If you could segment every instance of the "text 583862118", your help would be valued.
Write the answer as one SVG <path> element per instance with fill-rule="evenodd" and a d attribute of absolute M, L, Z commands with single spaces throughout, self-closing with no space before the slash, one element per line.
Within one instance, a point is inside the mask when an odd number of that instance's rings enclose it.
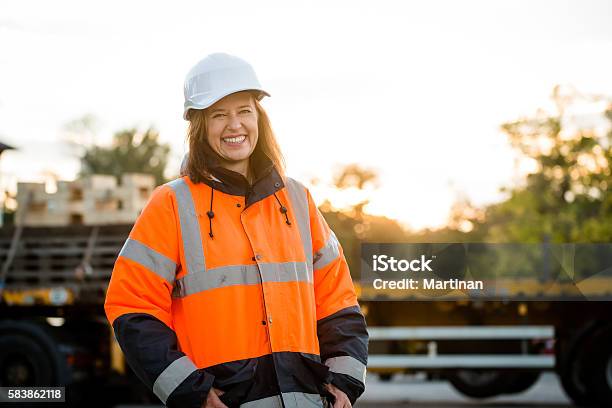
<path fill-rule="evenodd" d="M 65 402 L 65 387 L 0 387 L 0 402 Z"/>

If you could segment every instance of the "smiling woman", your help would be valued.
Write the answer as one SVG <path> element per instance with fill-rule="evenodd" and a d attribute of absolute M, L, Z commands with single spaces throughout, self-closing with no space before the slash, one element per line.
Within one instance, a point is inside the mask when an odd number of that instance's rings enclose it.
<path fill-rule="evenodd" d="M 215 152 L 220 155 L 226 168 L 247 175 L 248 171 L 248 160 L 256 146 L 258 138 L 257 115 L 253 97 L 248 91 L 244 91 L 229 95 L 209 108 L 206 113 L 208 142 Z"/>
<path fill-rule="evenodd" d="M 203 110 L 190 109 L 187 114 L 189 121 L 188 135 L 189 151 L 186 172 L 194 182 L 201 182 L 210 177 L 209 167 L 212 158 L 216 159 L 219 166 L 241 174 L 252 184 L 254 172 L 250 158 L 254 153 L 254 159 L 264 156 L 269 158 L 281 175 L 284 175 L 284 161 L 272 129 L 268 116 L 258 100 L 261 94 L 253 91 L 242 91 L 228 96 L 213 104 L 210 108 Z"/>
<path fill-rule="evenodd" d="M 189 120 L 188 138 L 190 148 L 184 176 L 158 188 L 139 217 L 115 265 L 106 299 L 106 312 L 130 366 L 139 377 L 168 407 L 323 408 L 332 403 L 334 408 L 349 408 L 364 391 L 368 336 L 342 248 L 305 187 L 284 174 L 282 156 L 266 113 L 258 101 L 268 95 L 261 87 L 251 66 L 241 59 L 224 54 L 212 54 L 200 62 L 189 72 L 185 84 L 185 119 Z"/>

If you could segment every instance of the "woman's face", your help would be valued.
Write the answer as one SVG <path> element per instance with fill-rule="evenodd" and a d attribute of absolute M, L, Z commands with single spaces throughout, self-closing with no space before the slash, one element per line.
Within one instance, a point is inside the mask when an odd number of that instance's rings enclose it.
<path fill-rule="evenodd" d="M 258 140 L 258 119 L 254 100 L 252 94 L 246 91 L 232 94 L 225 97 L 208 108 L 206 113 L 208 142 L 214 151 L 221 156 L 228 168 L 241 172 L 246 171 L 248 160 L 254 150 Z"/>

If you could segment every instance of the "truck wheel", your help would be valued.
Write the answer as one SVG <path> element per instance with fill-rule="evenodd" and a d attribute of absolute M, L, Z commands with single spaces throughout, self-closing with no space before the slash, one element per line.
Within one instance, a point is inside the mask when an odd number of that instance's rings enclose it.
<path fill-rule="evenodd" d="M 55 383 L 52 363 L 43 349 L 33 340 L 25 336 L 16 334 L 17 335 L 8 335 L 0 337 L 0 385 L 5 386 L 37 386 L 50 385 Z"/>
<path fill-rule="evenodd" d="M 448 378 L 451 383 L 458 391 L 467 396 L 473 398 L 487 398 L 499 395 L 505 393 L 514 378 L 514 374 L 510 373 L 492 370 L 458 370 L 450 375 Z"/>
<path fill-rule="evenodd" d="M 584 381 L 581 377 L 583 358 L 583 353 L 577 353 L 572 363 L 562 371 L 559 374 L 561 384 L 565 392 L 576 405 L 586 407 L 595 405 L 593 395 L 589 394 Z"/>
<path fill-rule="evenodd" d="M 561 352 L 557 351 L 557 357 L 560 363 L 558 373 L 562 387 L 566 393 L 575 404 L 579 406 L 595 406 L 595 399 L 592 393 L 587 388 L 587 382 L 585 376 L 585 365 L 589 350 L 586 346 L 595 330 L 593 327 L 588 327 L 568 340 L 563 342 L 564 346 Z"/>
<path fill-rule="evenodd" d="M 2 321 L 0 325 L 0 386 L 49 386 L 64 385 L 66 379 L 67 369 L 66 363 L 52 338 L 42 329 L 36 325 L 31 323 L 8 321 Z"/>
<path fill-rule="evenodd" d="M 584 366 L 584 376 L 587 389 L 593 394 L 597 406 L 612 406 L 612 326 L 607 326 L 595 332 L 591 338 L 586 342 L 585 347 L 589 352 L 585 354 L 586 358 Z"/>
<path fill-rule="evenodd" d="M 530 388 L 537 382 L 540 376 L 540 372 L 517 372 L 515 378 L 508 386 L 504 393 L 507 394 L 514 394 L 521 393 L 528 390 Z"/>

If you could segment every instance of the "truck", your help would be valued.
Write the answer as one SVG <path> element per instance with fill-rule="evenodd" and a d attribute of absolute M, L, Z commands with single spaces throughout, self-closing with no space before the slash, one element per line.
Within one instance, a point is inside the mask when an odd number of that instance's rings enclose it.
<path fill-rule="evenodd" d="M 556 372 L 567 395 L 577 404 L 583 406 L 610 406 L 612 402 L 612 256 L 612 243 L 570 243 L 554 244 L 545 242 L 528 244 L 476 243 L 362 244 L 361 256 L 360 302 L 365 313 L 370 333 L 370 353 L 368 369 L 388 378 L 395 372 L 424 372 L 428 375 L 448 379 L 457 390 L 473 399 L 524 392 L 537 381 L 541 372 L 550 371 Z M 415 266 L 436 263 L 435 272 L 429 267 L 390 273 L 388 263 L 380 262 L 381 254 L 389 252 L 411 254 Z M 416 281 L 417 290 L 409 290 L 408 281 Z M 383 272 L 372 272 L 382 265 Z M 374 268 L 366 266 L 372 258 Z M 399 286 L 407 290 L 392 290 Z"/>
<path fill-rule="evenodd" d="M 469 298 L 443 297 L 435 300 L 380 298 L 372 297 L 360 280 L 354 279 L 371 337 L 368 369 L 386 379 L 398 372 L 421 372 L 429 377 L 447 379 L 461 392 L 473 398 L 486 398 L 501 394 L 521 392 L 533 385 L 543 371 L 556 372 L 565 391 L 576 404 L 588 406 L 608 406 L 612 399 L 612 279 L 607 275 L 581 289 L 582 298 L 565 283 L 550 283 L 546 279 L 518 280 L 505 283 L 506 299 L 494 301 Z M 118 225 L 42 227 L 13 226 L 0 229 L 0 386 L 65 386 L 70 405 L 113 406 L 119 403 L 150 403 L 158 401 L 137 379 L 126 364 L 103 310 L 105 294 L 114 263 L 131 229 L 131 225 Z M 549 299 L 541 296 L 543 289 L 557 294 Z"/>
<path fill-rule="evenodd" d="M 106 291 L 114 263 L 131 229 L 131 225 L 115 225 L 93 226 L 30 227 L 17 226 L 0 230 L 1 293 L 0 312 L 0 386 L 65 386 L 68 406 L 96 406 L 105 407 L 127 402 L 138 403 L 156 402 L 157 398 L 139 382 L 126 364 L 105 315 L 103 307 Z"/>

